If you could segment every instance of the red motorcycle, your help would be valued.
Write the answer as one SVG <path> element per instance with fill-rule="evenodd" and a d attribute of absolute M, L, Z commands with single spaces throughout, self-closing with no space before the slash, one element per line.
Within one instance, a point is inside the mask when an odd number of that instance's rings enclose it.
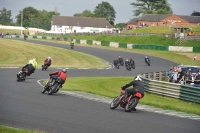
<path fill-rule="evenodd" d="M 27 80 L 26 79 L 27 74 L 28 76 L 28 70 L 29 69 L 25 68 L 17 74 L 17 80 L 18 82 L 23 81 Z"/>
<path fill-rule="evenodd" d="M 130 112 L 135 109 L 135 108 L 137 105 L 139 101 L 139 99 L 143 98 L 142 97 L 142 94 L 138 92 L 135 94 L 129 94 L 126 99 L 126 101 L 122 101 L 124 100 L 125 92 L 125 90 L 121 90 L 121 94 L 115 98 L 113 100 L 110 105 L 110 109 L 114 109 L 118 107 L 119 105 L 126 110 L 124 111 L 126 112 Z"/>

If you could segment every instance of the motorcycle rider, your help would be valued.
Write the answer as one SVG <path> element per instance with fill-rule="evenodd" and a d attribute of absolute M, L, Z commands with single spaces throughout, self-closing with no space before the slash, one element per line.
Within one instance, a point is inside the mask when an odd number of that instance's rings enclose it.
<path fill-rule="evenodd" d="M 53 77 L 54 76 L 59 76 L 62 80 L 60 88 L 61 87 L 62 89 L 62 84 L 64 84 L 67 77 L 67 73 L 66 75 L 67 71 L 67 69 L 63 68 L 62 70 L 50 73 L 49 76 L 50 76 L 50 80 L 48 82 L 44 87 L 45 88 L 47 88 L 49 84 Z"/>
<path fill-rule="evenodd" d="M 126 64 L 130 65 L 130 63 L 128 59 L 126 59 L 125 64 L 126 66 Z"/>
<path fill-rule="evenodd" d="M 119 63 L 122 65 L 123 65 L 123 59 L 120 55 L 118 58 Z"/>
<path fill-rule="evenodd" d="M 146 56 L 145 57 L 145 62 L 146 64 L 149 60 L 150 63 L 150 59 Z"/>
<path fill-rule="evenodd" d="M 51 57 L 48 57 L 48 58 L 44 60 L 44 66 L 46 63 L 47 67 L 48 68 L 51 64 L 52 62 Z M 42 66 L 43 68 L 43 65 Z"/>
<path fill-rule="evenodd" d="M 131 65 L 134 70 L 135 68 L 135 63 L 133 59 L 130 59 L 130 65 Z"/>
<path fill-rule="evenodd" d="M 115 57 L 113 63 L 115 67 L 119 64 L 119 62 Z"/>
<path fill-rule="evenodd" d="M 128 94 L 135 94 L 137 92 L 141 93 L 142 97 L 144 97 L 144 86 L 142 82 L 141 83 L 141 79 L 140 76 L 136 76 L 133 81 L 127 84 L 126 85 L 121 87 L 123 91 L 124 89 L 125 91 L 124 100 L 122 101 L 126 102 L 126 97 L 127 99 Z M 133 85 L 133 88 L 129 89 L 125 89 L 131 86 Z M 133 110 L 134 111 L 136 111 L 135 107 Z"/>
<path fill-rule="evenodd" d="M 22 68 L 22 72 L 24 68 L 27 68 L 28 70 L 28 76 L 30 76 L 30 74 L 34 73 L 35 70 L 37 66 L 36 58 L 32 58 L 34 59 L 29 60 L 27 64 Z"/>

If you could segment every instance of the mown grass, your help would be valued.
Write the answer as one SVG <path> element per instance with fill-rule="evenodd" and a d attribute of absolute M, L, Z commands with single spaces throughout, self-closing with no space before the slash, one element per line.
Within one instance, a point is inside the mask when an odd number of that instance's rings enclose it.
<path fill-rule="evenodd" d="M 17 128 L 7 127 L 9 126 L 4 126 L 0 125 L 0 133 L 42 133 L 42 132 L 35 130 L 26 130 Z"/>
<path fill-rule="evenodd" d="M 168 26 L 150 26 L 148 27 L 140 28 L 129 30 L 125 30 L 121 33 L 158 33 L 169 34 L 174 33 L 173 28 L 174 27 Z M 199 36 L 200 34 L 200 26 L 186 26 L 184 27 L 192 28 L 193 33 L 196 32 Z"/>
<path fill-rule="evenodd" d="M 84 68 L 92 68 L 107 67 L 107 66 L 106 62 L 99 58 L 92 56 L 91 55 L 79 52 L 76 52 L 72 50 L 68 50 L 66 49 L 53 47 L 30 43 L 24 41 L 14 40 L 5 39 L 1 39 L 0 44 L 0 66 L 24 66 L 28 61 L 34 57 L 38 58 L 37 59 L 38 65 L 39 68 L 43 63 L 43 62 L 48 56 L 52 57 L 52 66 L 50 67 L 64 67 L 75 68 L 79 67 Z"/>
<path fill-rule="evenodd" d="M 133 80 L 133 77 L 76 77 L 72 78 L 68 78 L 63 86 L 62 90 L 73 91 L 79 91 L 91 93 L 99 95 L 113 98 L 120 94 L 121 89 L 121 85 L 122 86 L 128 83 Z M 173 110 L 185 112 L 189 113 L 196 114 L 200 115 L 200 109 L 199 111 L 200 105 L 200 104 L 197 104 L 180 100 L 178 99 L 171 98 L 158 95 L 152 94 L 145 92 L 145 95 L 143 99 L 141 99 L 139 103 L 156 107 Z"/>
<path fill-rule="evenodd" d="M 22 34 L 21 33 L 21 30 L 17 29 L 4 29 L 0 27 L 0 32 L 3 32 L 4 34 L 4 35 L 8 33 L 8 34 L 13 35 L 16 33 L 18 35 Z M 26 35 L 28 32 L 28 30 L 23 30 Z"/>
<path fill-rule="evenodd" d="M 168 38 L 160 36 L 115 36 L 97 35 L 81 35 L 77 36 L 73 35 L 69 35 L 66 37 L 75 39 L 90 40 L 104 41 L 109 42 L 116 42 L 128 44 L 134 44 L 151 45 L 149 44 L 154 45 L 171 46 L 175 46 L 175 42 L 178 40 L 174 38 Z M 195 46 L 199 47 L 200 41 L 194 40 L 189 40 L 178 46 Z"/>

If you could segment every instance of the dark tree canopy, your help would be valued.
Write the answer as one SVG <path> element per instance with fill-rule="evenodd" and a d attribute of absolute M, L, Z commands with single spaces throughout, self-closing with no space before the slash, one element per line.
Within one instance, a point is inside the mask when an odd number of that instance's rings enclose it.
<path fill-rule="evenodd" d="M 191 15 L 192 16 L 200 16 L 200 12 L 194 11 L 193 12 Z"/>
<path fill-rule="evenodd" d="M 116 13 L 113 7 L 114 6 L 111 6 L 108 2 L 102 1 L 102 3 L 98 4 L 94 10 L 94 13 L 95 17 L 106 18 L 110 23 L 110 24 L 114 26 L 114 22 L 115 22 L 116 15 L 115 15 Z"/>
<path fill-rule="evenodd" d="M 93 15 L 92 11 L 88 10 L 84 10 L 82 13 L 78 13 L 74 14 L 74 16 L 81 17 L 94 17 L 94 13 Z"/>
<path fill-rule="evenodd" d="M 51 23 L 52 15 L 59 15 L 59 13 L 52 11 L 49 12 L 45 10 L 38 10 L 32 7 L 27 7 L 23 9 L 23 13 L 21 10 L 19 13 L 16 17 L 17 19 L 17 24 L 20 25 L 21 25 L 21 13 L 23 17 L 22 21 L 23 23 L 23 27 L 27 28 L 30 27 L 40 28 L 43 29 L 50 30 L 51 26 Z"/>
<path fill-rule="evenodd" d="M 12 25 L 13 21 L 11 18 L 11 10 L 7 10 L 5 7 L 1 10 L 0 11 L 0 24 L 5 25 Z"/>
<path fill-rule="evenodd" d="M 171 8 L 170 5 L 167 0 L 135 0 L 137 1 L 130 4 L 136 9 L 134 11 L 133 9 L 134 15 L 135 16 L 137 16 L 147 14 L 171 14 L 173 13 Z"/>

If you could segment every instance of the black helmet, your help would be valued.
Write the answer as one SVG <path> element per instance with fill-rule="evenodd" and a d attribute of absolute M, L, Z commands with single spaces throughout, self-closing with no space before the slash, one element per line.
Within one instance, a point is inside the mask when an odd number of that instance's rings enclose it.
<path fill-rule="evenodd" d="M 63 68 L 62 71 L 62 72 L 67 73 L 67 69 Z"/>
<path fill-rule="evenodd" d="M 142 80 L 139 75 L 135 77 L 134 80 L 142 81 L 140 80 Z"/>

